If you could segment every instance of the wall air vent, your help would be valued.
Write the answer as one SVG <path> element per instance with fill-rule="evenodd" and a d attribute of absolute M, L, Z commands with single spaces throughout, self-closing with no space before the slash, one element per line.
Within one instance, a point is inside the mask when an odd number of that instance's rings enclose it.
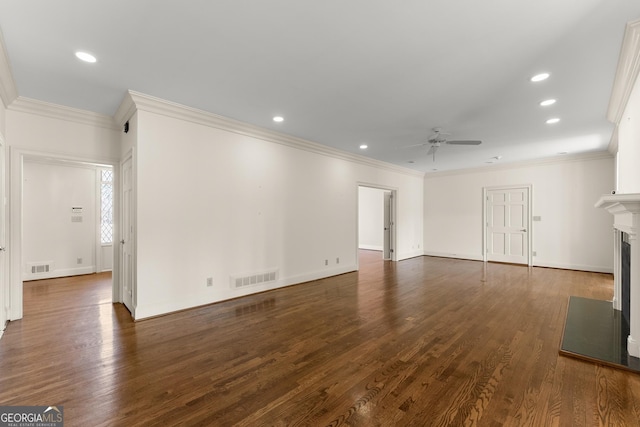
<path fill-rule="evenodd" d="M 53 262 L 38 262 L 36 263 L 29 263 L 27 266 L 27 271 L 31 274 L 41 274 L 48 273 L 53 270 Z"/>
<path fill-rule="evenodd" d="M 255 274 L 239 276 L 230 276 L 230 287 L 236 289 L 259 285 L 271 282 L 276 282 L 278 274 L 277 269 L 273 269 L 271 270 Z"/>

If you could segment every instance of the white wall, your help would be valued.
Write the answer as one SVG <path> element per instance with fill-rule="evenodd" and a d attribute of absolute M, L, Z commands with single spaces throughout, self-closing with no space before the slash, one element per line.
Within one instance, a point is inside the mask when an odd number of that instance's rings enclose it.
<path fill-rule="evenodd" d="M 398 192 L 397 245 L 399 259 L 415 256 L 422 242 L 422 177 L 395 172 L 218 129 L 144 111 L 137 111 L 137 296 L 136 319 L 230 298 L 267 289 L 352 271 L 357 268 L 356 214 L 359 181 L 395 188 Z M 230 288 L 230 276 L 253 274 L 272 269 L 278 270 L 278 282 L 239 290 Z M 207 277 L 213 278 L 213 287 L 206 287 Z"/>
<path fill-rule="evenodd" d="M 612 268 L 613 243 L 611 215 L 601 209 L 594 208 L 594 204 L 602 195 L 610 192 L 614 184 L 614 159 L 606 154 L 592 159 L 572 159 L 543 164 L 517 165 L 512 168 L 503 167 L 440 175 L 427 175 L 425 179 L 425 254 L 430 255 L 456 257 L 481 260 L 483 227 L 482 218 L 482 187 L 532 184 L 533 188 L 533 200 L 532 215 L 541 217 L 541 221 L 534 223 L 530 235 L 533 239 L 533 250 L 538 254 L 533 259 L 534 265 L 583 270 L 611 272 Z"/>
<path fill-rule="evenodd" d="M 74 159 L 92 160 L 97 161 L 116 160 L 120 158 L 120 134 L 119 130 L 78 122 L 71 119 L 62 119 L 10 109 L 7 112 L 7 118 L 6 141 L 12 147 L 43 153 L 51 153 Z"/>
<path fill-rule="evenodd" d="M 96 271 L 96 230 L 97 224 L 96 174 L 95 169 L 91 168 L 25 161 L 23 172 L 23 279 L 28 280 L 67 276 L 92 273 Z M 51 272 L 31 273 L 31 265 L 52 263 Z M 72 213 L 73 207 L 82 209 L 82 213 Z M 73 222 L 71 217 L 81 219 L 82 222 Z"/>
<path fill-rule="evenodd" d="M 621 194 L 626 193 L 640 193 L 640 80 L 636 80 L 635 84 L 621 119 L 618 129 L 618 184 L 617 193 Z"/>
<path fill-rule="evenodd" d="M 377 250 L 381 252 L 384 248 L 384 235 L 383 231 L 384 225 L 384 190 L 367 187 L 360 187 L 358 197 L 359 208 L 358 215 L 359 219 L 358 223 L 359 249 Z"/>

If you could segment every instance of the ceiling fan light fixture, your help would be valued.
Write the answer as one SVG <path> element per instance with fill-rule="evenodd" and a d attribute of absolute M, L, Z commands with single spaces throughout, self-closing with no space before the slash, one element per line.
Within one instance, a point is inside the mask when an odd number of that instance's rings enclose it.
<path fill-rule="evenodd" d="M 542 73 L 537 74 L 530 78 L 530 81 L 533 82 L 540 82 L 545 80 L 550 77 L 550 74 L 546 72 Z"/>
<path fill-rule="evenodd" d="M 549 99 L 542 101 L 538 104 L 541 106 L 549 106 L 554 104 L 558 101 L 555 99 Z"/>
<path fill-rule="evenodd" d="M 98 61 L 97 60 L 96 57 L 86 52 L 80 51 L 74 52 L 76 57 L 84 62 L 90 63 L 94 63 Z"/>

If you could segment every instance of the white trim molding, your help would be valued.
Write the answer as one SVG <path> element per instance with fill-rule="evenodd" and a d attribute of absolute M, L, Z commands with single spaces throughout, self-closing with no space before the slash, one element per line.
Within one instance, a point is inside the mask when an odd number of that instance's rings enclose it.
<path fill-rule="evenodd" d="M 12 74 L 11 67 L 8 55 L 6 51 L 4 40 L 0 31 L 0 97 L 5 107 L 8 107 L 18 96 L 16 85 Z"/>
<path fill-rule="evenodd" d="M 623 232 L 628 234 L 630 246 L 630 290 L 629 294 L 630 302 L 629 324 L 630 332 L 627 342 L 627 350 L 630 356 L 640 358 L 640 223 L 640 194 L 617 194 L 602 196 L 594 207 L 604 209 L 614 216 L 614 272 L 614 296 L 613 307 L 618 310 L 621 308 L 622 282 L 620 271 L 621 261 L 621 237 Z"/>
<path fill-rule="evenodd" d="M 620 122 L 635 83 L 640 73 L 640 19 L 627 23 L 620 54 L 611 95 L 607 113 L 608 120 L 618 125 Z"/>
<path fill-rule="evenodd" d="M 130 90 L 123 100 L 114 117 L 118 128 L 122 127 L 137 110 L 144 111 L 235 133 L 262 140 L 314 153 L 344 160 L 411 176 L 423 177 L 425 173 L 340 150 L 307 140 L 228 118 L 215 114 Z"/>
<path fill-rule="evenodd" d="M 529 160 L 509 162 L 507 163 L 490 165 L 473 168 L 467 168 L 443 171 L 429 172 L 425 173 L 425 179 L 436 178 L 447 176 L 464 175 L 474 173 L 490 173 L 498 171 L 507 170 L 520 169 L 526 167 L 549 165 L 576 162 L 605 159 L 613 159 L 615 154 L 608 151 L 595 151 L 590 152 L 556 156 Z"/>
<path fill-rule="evenodd" d="M 87 125 L 116 130 L 119 129 L 113 117 L 80 109 L 59 105 L 20 96 L 8 107 L 9 110 L 38 115 L 55 119 L 69 121 Z"/>

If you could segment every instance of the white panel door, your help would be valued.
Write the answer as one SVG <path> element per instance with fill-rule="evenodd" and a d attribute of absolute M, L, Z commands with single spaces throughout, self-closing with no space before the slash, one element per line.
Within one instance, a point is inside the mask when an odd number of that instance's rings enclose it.
<path fill-rule="evenodd" d="M 528 264 L 529 232 L 528 228 L 529 220 L 529 188 L 496 189 L 487 191 L 487 233 L 487 260 L 492 261 L 522 264 Z"/>
<path fill-rule="evenodd" d="M 122 247 L 121 280 L 123 291 L 123 303 L 135 317 L 135 281 L 134 270 L 135 266 L 134 259 L 134 238 L 133 207 L 133 172 L 132 159 L 130 156 L 122 165 L 122 225 L 121 230 L 122 236 L 120 242 Z"/>

